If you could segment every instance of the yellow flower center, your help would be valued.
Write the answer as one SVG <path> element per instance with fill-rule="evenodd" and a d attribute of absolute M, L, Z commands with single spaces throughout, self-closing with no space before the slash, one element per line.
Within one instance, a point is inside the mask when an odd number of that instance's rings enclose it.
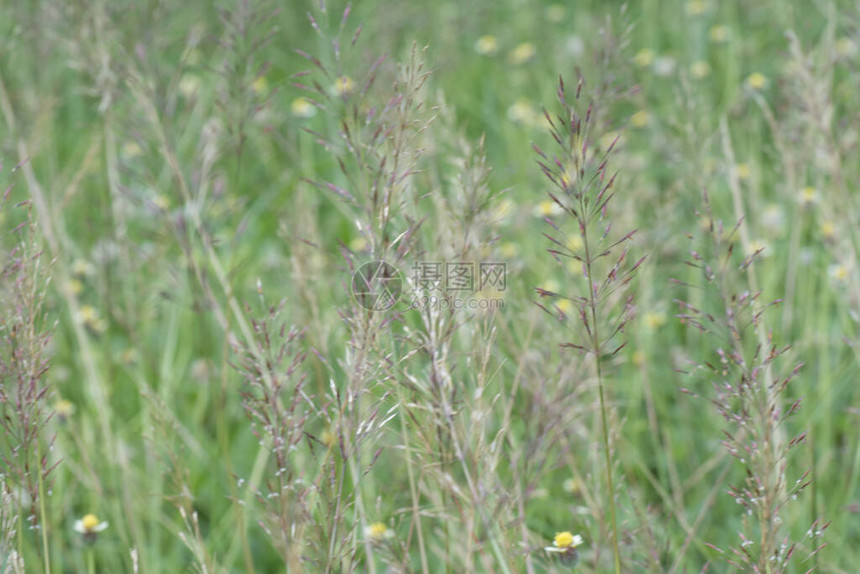
<path fill-rule="evenodd" d="M 264 93 L 268 87 L 268 82 L 264 76 L 260 76 L 253 81 L 252 88 L 256 94 L 260 94 Z"/>
<path fill-rule="evenodd" d="M 710 71 L 710 66 L 707 62 L 703 61 L 697 61 L 691 65 L 690 71 L 693 77 L 699 79 L 704 78 L 709 75 Z"/>
<path fill-rule="evenodd" d="M 639 128 L 644 127 L 648 125 L 650 121 L 650 116 L 647 111 L 641 110 L 632 115 L 630 119 L 633 126 Z"/>
<path fill-rule="evenodd" d="M 656 329 L 662 326 L 666 323 L 666 317 L 664 313 L 654 312 L 649 312 L 644 315 L 644 321 L 646 325 L 649 329 Z"/>
<path fill-rule="evenodd" d="M 566 243 L 567 248 L 575 252 L 581 250 L 584 244 L 581 235 L 574 235 L 569 237 Z"/>
<path fill-rule="evenodd" d="M 486 55 L 494 54 L 498 48 L 498 41 L 493 35 L 485 35 L 478 39 L 475 45 L 475 49 L 479 54 Z"/>
<path fill-rule="evenodd" d="M 294 100 L 291 105 L 291 110 L 293 115 L 304 118 L 308 118 L 314 116 L 316 113 L 316 108 L 309 100 L 303 97 L 301 97 Z"/>
<path fill-rule="evenodd" d="M 523 64 L 535 56 L 536 52 L 535 46 L 529 42 L 524 42 L 514 48 L 509 55 L 508 60 L 510 64 L 516 65 Z"/>
<path fill-rule="evenodd" d="M 368 533 L 370 538 L 376 540 L 380 540 L 384 538 L 388 529 L 384 523 L 378 522 L 371 524 L 368 528 Z"/>
<path fill-rule="evenodd" d="M 763 89 L 767 84 L 767 79 L 762 73 L 755 72 L 750 75 L 747 79 L 748 86 L 753 89 L 758 90 Z"/>
<path fill-rule="evenodd" d="M 572 546 L 574 542 L 574 536 L 568 531 L 563 532 L 555 534 L 554 542 L 555 546 L 559 548 L 568 548 Z"/>
<path fill-rule="evenodd" d="M 97 527 L 99 523 L 99 520 L 97 516 L 93 514 L 87 514 L 82 518 L 81 524 L 85 531 L 91 531 Z"/>
<path fill-rule="evenodd" d="M 54 405 L 54 409 L 57 414 L 61 417 L 66 417 L 72 414 L 75 408 L 73 403 L 68 400 L 64 399 L 58 399 Z"/>
<path fill-rule="evenodd" d="M 843 265 L 838 265 L 833 268 L 831 272 L 833 277 L 838 280 L 843 281 L 848 278 L 848 272 L 847 268 Z"/>
<path fill-rule="evenodd" d="M 701 15 L 706 11 L 707 7 L 706 3 L 702 0 L 692 0 L 686 4 L 686 12 L 690 15 Z"/>
<path fill-rule="evenodd" d="M 654 59 L 654 54 L 652 50 L 647 49 L 643 49 L 638 52 L 634 57 L 635 64 L 639 67 L 645 67 L 650 66 Z"/>
<path fill-rule="evenodd" d="M 816 202 L 817 198 L 817 191 L 814 187 L 808 186 L 802 189 L 802 203 L 807 204 L 812 204 Z"/>
<path fill-rule="evenodd" d="M 729 29 L 726 25 L 719 25 L 711 28 L 710 31 L 710 37 L 712 41 L 717 42 L 722 42 L 728 39 Z"/>
<path fill-rule="evenodd" d="M 94 307 L 87 305 L 85 305 L 80 308 L 80 316 L 83 322 L 88 323 L 94 322 L 98 317 L 98 313 Z"/>
<path fill-rule="evenodd" d="M 540 215 L 545 216 L 553 215 L 557 210 L 557 204 L 550 200 L 542 200 L 538 206 L 538 211 Z"/>
<path fill-rule="evenodd" d="M 343 96 L 347 95 L 353 91 L 355 85 L 353 80 L 348 76 L 343 76 L 338 78 L 335 82 L 335 90 L 338 96 Z"/>

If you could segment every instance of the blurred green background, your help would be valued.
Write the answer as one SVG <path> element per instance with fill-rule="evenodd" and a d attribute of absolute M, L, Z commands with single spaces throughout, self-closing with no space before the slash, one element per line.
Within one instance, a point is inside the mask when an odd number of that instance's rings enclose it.
<path fill-rule="evenodd" d="M 619 229 L 638 229 L 632 253 L 648 258 L 636 281 L 636 319 L 627 328 L 628 346 L 611 361 L 620 506 L 631 570 L 677 571 L 730 570 L 713 548 L 737 545 L 745 514 L 725 491 L 744 478 L 743 466 L 723 452 L 725 422 L 709 403 L 715 379 L 693 365 L 715 360 L 718 344 L 678 321 L 678 299 L 698 301 L 708 296 L 671 280 L 695 282 L 698 272 L 686 265 L 706 190 L 717 218 L 730 229 L 738 220 L 729 182 L 737 180 L 753 246 L 764 249 L 755 263 L 763 301 L 782 300 L 765 314 L 776 345 L 792 345 L 787 364 L 804 363 L 782 401 L 805 400 L 786 426 L 788 435 L 810 433 L 786 463 L 791 482 L 809 469 L 813 484 L 784 510 L 785 534 L 800 541 L 815 519 L 830 521 L 826 551 L 788 571 L 855 572 L 860 544 L 857 331 L 856 197 L 860 10 L 852 1 L 545 2 L 510 0 L 429 3 L 363 0 L 353 6 L 337 49 L 331 43 L 345 6 L 331 2 L 324 12 L 310 2 L 0 1 L 0 187 L 12 189 L 0 217 L 9 231 L 32 212 L 52 279 L 46 288 L 47 326 L 52 326 L 49 405 L 57 411 L 43 436 L 56 436 L 49 458 L 57 462 L 46 510 L 53 572 L 85 572 L 91 550 L 100 572 L 131 572 L 130 548 L 137 548 L 142 572 L 179 572 L 191 569 L 193 551 L 177 536 L 184 529 L 175 502 L 184 498 L 199 514 L 202 541 L 225 571 L 247 571 L 236 533 L 243 532 L 259 573 L 285 568 L 259 525 L 254 496 L 241 524 L 234 503 L 253 471 L 259 445 L 239 396 L 242 382 L 225 328 L 238 333 L 229 299 L 249 305 L 249 316 L 266 314 L 257 292 L 261 284 L 268 305 L 285 298 L 284 320 L 306 331 L 308 391 L 324 397 L 351 345 L 342 314 L 350 305 L 348 247 L 357 261 L 374 255 L 355 225 L 356 214 L 333 193 L 317 189 L 306 180 L 342 182 L 336 156 L 349 106 L 333 96 L 319 108 L 303 98 L 322 99 L 296 85 L 326 81 L 325 94 L 349 77 L 357 93 L 377 57 L 386 57 L 365 100 L 384 107 L 399 63 L 409 63 L 415 45 L 430 75 L 422 90 L 422 119 L 437 118 L 415 144 L 426 151 L 412 182 L 419 196 L 451 188 L 460 138 L 474 148 L 483 136 L 492 220 L 481 240 L 486 257 L 507 262 L 505 308 L 494 314 L 498 390 L 523 406 L 513 419 L 509 449 L 527 434 L 544 382 L 568 376 L 576 357 L 558 349 L 572 327 L 538 310 L 535 287 L 565 293 L 581 274 L 576 265 L 559 265 L 548 252 L 546 216 L 556 216 L 531 145 L 553 149 L 541 110 L 554 111 L 559 76 L 572 92 L 579 73 L 586 79 L 585 100 L 595 103 L 594 143 L 601 151 L 620 136 L 610 169 L 619 173 L 612 219 Z M 580 571 L 603 571 L 610 542 L 594 538 L 599 520 L 572 479 L 572 453 L 551 461 L 528 498 L 526 521 L 537 571 L 568 569 L 540 550 L 560 530 L 587 534 Z M 398 454 L 398 430 L 379 439 L 387 449 L 367 481 L 368 497 L 382 523 L 409 511 L 409 490 Z M 91 512 L 111 523 L 92 548 L 73 530 L 74 521 Z M 26 572 L 44 571 L 38 534 L 23 536 Z M 592 414 L 579 414 L 571 435 L 598 450 Z M 433 228 L 454 216 L 417 201 L 413 213 Z M 600 484 L 600 468 L 584 461 L 576 477 Z M 512 571 L 525 571 L 523 548 L 510 548 Z M 442 571 L 445 552 L 433 545 L 430 571 Z M 326 420 L 310 415 L 307 431 L 320 437 Z M 457 515 L 433 510 L 436 530 Z M 727 157 L 720 124 L 725 122 L 735 157 Z M 397 517 L 394 530 L 403 539 L 408 528 Z M 413 546 L 405 563 L 421 569 Z M 319 58 L 325 74 L 296 49 Z M 797 553 L 812 551 L 818 543 L 805 540 Z M 535 388 L 510 388 L 520 376 Z M 224 302 L 222 317 L 210 299 Z M 587 396 L 580 408 L 594 413 Z"/>

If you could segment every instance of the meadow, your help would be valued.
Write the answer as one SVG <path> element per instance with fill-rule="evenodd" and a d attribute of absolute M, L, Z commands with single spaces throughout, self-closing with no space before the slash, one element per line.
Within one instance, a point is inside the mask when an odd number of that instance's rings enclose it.
<path fill-rule="evenodd" d="M 851 0 L 436 1 L 232 0 L 0 0 L 0 546 L 0 573 L 223 573 L 410 572 L 423 573 L 666 572 L 855 573 L 860 571 L 860 267 L 860 153 L 860 7 Z"/>

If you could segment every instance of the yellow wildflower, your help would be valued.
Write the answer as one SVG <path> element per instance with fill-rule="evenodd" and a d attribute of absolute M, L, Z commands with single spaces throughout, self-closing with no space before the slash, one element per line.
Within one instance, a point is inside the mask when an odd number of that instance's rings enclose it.
<path fill-rule="evenodd" d="M 768 243 L 761 239 L 752 239 L 749 244 L 746 253 L 747 256 L 755 255 L 760 258 L 768 257 L 773 253 Z"/>
<path fill-rule="evenodd" d="M 535 56 L 536 52 L 535 46 L 530 42 L 523 42 L 516 46 L 508 55 L 508 62 L 512 65 L 520 65 L 529 61 Z"/>
<path fill-rule="evenodd" d="M 141 155 L 142 153 L 141 147 L 137 143 L 133 141 L 128 142 L 124 143 L 121 149 L 121 156 L 126 159 L 132 159 L 137 157 Z"/>
<path fill-rule="evenodd" d="M 820 197 L 818 191 L 814 187 L 808 186 L 802 189 L 799 195 L 798 202 L 804 207 L 810 207 L 816 205 L 820 201 Z"/>
<path fill-rule="evenodd" d="M 366 537 L 373 543 L 380 543 L 386 539 L 393 537 L 393 533 L 383 522 L 376 522 L 366 527 L 365 532 Z"/>
<path fill-rule="evenodd" d="M 835 50 L 838 55 L 845 58 L 853 56 L 858 52 L 857 44 L 852 39 L 845 37 L 838 40 L 835 45 Z"/>
<path fill-rule="evenodd" d="M 91 323 L 95 321 L 98 317 L 98 313 L 94 307 L 87 305 L 85 305 L 80 308 L 79 313 L 80 318 L 82 322 L 87 323 Z"/>
<path fill-rule="evenodd" d="M 366 248 L 368 243 L 366 238 L 362 236 L 358 236 L 351 240 L 349 244 L 350 250 L 354 252 L 361 252 Z"/>
<path fill-rule="evenodd" d="M 754 72 L 747 77 L 746 81 L 746 85 L 751 89 L 756 90 L 760 90 L 764 89 L 768 85 L 768 81 L 767 77 L 762 74 L 758 72 Z"/>
<path fill-rule="evenodd" d="M 576 477 L 572 477 L 565 480 L 563 484 L 563 488 L 565 492 L 576 495 L 580 493 L 582 489 L 581 483 Z"/>
<path fill-rule="evenodd" d="M 345 97 L 352 93 L 355 87 L 354 81 L 348 76 L 341 76 L 335 80 L 334 89 L 335 92 L 338 96 Z"/>
<path fill-rule="evenodd" d="M 831 221 L 825 221 L 820 224 L 819 230 L 823 239 L 830 240 L 834 238 L 836 229 L 834 223 Z"/>
<path fill-rule="evenodd" d="M 711 40 L 716 43 L 720 43 L 724 42 L 728 40 L 730 30 L 728 26 L 724 25 L 716 25 L 711 28 L 709 32 L 709 36 Z"/>
<path fill-rule="evenodd" d="M 493 210 L 494 220 L 498 221 L 505 220 L 515 213 L 517 205 L 514 201 L 506 197 L 505 199 L 501 200 L 497 206 L 495 206 Z"/>
<path fill-rule="evenodd" d="M 535 125 L 538 118 L 538 114 L 531 102 L 527 98 L 523 97 L 516 100 L 516 102 L 507 109 L 507 117 L 510 121 L 531 126 Z"/>
<path fill-rule="evenodd" d="M 72 278 L 68 281 L 67 286 L 67 292 L 72 295 L 79 295 L 83 290 L 83 284 L 80 280 Z"/>
<path fill-rule="evenodd" d="M 181 95 L 186 98 L 193 97 L 197 92 L 200 86 L 200 80 L 195 74 L 185 74 L 180 79 L 178 85 L 178 89 Z"/>
<path fill-rule="evenodd" d="M 578 276 L 583 275 L 583 263 L 576 259 L 570 259 L 567 265 L 568 272 L 573 276 Z"/>
<path fill-rule="evenodd" d="M 74 530 L 82 534 L 85 541 L 91 543 L 95 541 L 97 537 L 97 535 L 108 527 L 108 522 L 100 522 L 97 516 L 93 514 L 87 514 L 81 519 L 75 521 Z"/>
<path fill-rule="evenodd" d="M 735 166 L 735 173 L 739 180 L 745 180 L 749 178 L 751 174 L 751 170 L 750 166 L 746 163 L 740 163 Z"/>
<path fill-rule="evenodd" d="M 828 270 L 828 274 L 832 282 L 838 284 L 842 284 L 848 281 L 849 275 L 849 270 L 847 266 L 843 264 L 834 264 L 829 266 Z"/>
<path fill-rule="evenodd" d="M 314 116 L 317 112 L 316 107 L 311 101 L 304 97 L 300 97 L 293 100 L 291 104 L 291 111 L 294 116 L 302 118 L 309 118 Z"/>
<path fill-rule="evenodd" d="M 707 3 L 703 0 L 691 0 L 685 5 L 685 10 L 688 15 L 695 16 L 703 14 L 707 8 Z"/>
<path fill-rule="evenodd" d="M 153 203 L 158 210 L 162 211 L 166 211 L 170 206 L 170 201 L 168 197 L 162 194 L 156 194 L 153 198 Z"/>
<path fill-rule="evenodd" d="M 710 73 L 711 69 L 709 63 L 705 61 L 700 60 L 692 64 L 690 68 L 690 72 L 693 78 L 697 79 L 701 79 L 707 77 Z"/>
<path fill-rule="evenodd" d="M 556 534 L 553 541 L 553 546 L 544 548 L 547 552 L 560 554 L 563 563 L 571 563 L 575 564 L 579 558 L 576 548 L 582 545 L 584 541 L 580 535 L 574 535 L 567 531 Z"/>
<path fill-rule="evenodd" d="M 566 247 L 572 251 L 575 252 L 579 251 L 585 245 L 581 236 L 577 234 L 569 237 L 566 242 Z"/>
<path fill-rule="evenodd" d="M 554 200 L 547 199 L 540 202 L 534 209 L 534 215 L 540 217 L 545 217 L 563 214 L 563 210 Z"/>
<path fill-rule="evenodd" d="M 62 398 L 58 398 L 53 405 L 53 409 L 60 421 L 64 421 L 74 414 L 75 410 L 75 405 L 69 400 Z"/>
<path fill-rule="evenodd" d="M 107 330 L 107 323 L 99 315 L 98 311 L 93 307 L 89 305 L 84 305 L 79 310 L 78 316 L 81 323 L 82 323 L 87 327 L 97 333 L 101 333 Z"/>
<path fill-rule="evenodd" d="M 565 532 L 557 533 L 554 539 L 554 546 L 561 548 L 566 548 L 580 546 L 583 542 L 582 537 L 578 535 L 572 535 L 570 532 L 566 531 Z"/>
<path fill-rule="evenodd" d="M 264 95 L 268 90 L 268 84 L 267 80 L 264 75 L 259 77 L 255 78 L 252 84 L 252 88 L 255 93 L 259 95 Z"/>
<path fill-rule="evenodd" d="M 93 273 L 94 271 L 92 264 L 85 260 L 78 259 L 73 262 L 71 266 L 71 270 L 72 274 L 79 277 L 89 275 Z"/>
<path fill-rule="evenodd" d="M 554 293 L 558 292 L 560 288 L 558 281 L 551 279 L 547 281 L 541 287 L 542 290 Z"/>
<path fill-rule="evenodd" d="M 643 68 L 650 66 L 654 60 L 654 52 L 649 49 L 641 49 L 634 57 L 634 62 L 638 67 Z"/>
<path fill-rule="evenodd" d="M 560 312 L 566 315 L 572 310 L 573 306 L 569 299 L 560 299 L 556 302 L 556 306 Z"/>
<path fill-rule="evenodd" d="M 650 114 L 644 110 L 640 110 L 632 115 L 630 119 L 632 125 L 637 128 L 642 128 L 647 126 L 650 122 Z"/>
<path fill-rule="evenodd" d="M 652 311 L 644 314 L 643 319 L 646 326 L 649 330 L 655 330 L 661 327 L 666 324 L 666 314 L 662 312 L 656 312 Z"/>
<path fill-rule="evenodd" d="M 498 49 L 498 42 L 495 36 L 491 35 L 483 35 L 475 43 L 474 49 L 478 54 L 486 56 L 491 56 L 497 53 Z"/>

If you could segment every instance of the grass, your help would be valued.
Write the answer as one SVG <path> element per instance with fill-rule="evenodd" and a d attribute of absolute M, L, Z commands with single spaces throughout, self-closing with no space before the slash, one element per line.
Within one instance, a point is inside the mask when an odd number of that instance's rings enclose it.
<path fill-rule="evenodd" d="M 860 443 L 857 435 L 858 309 L 857 117 L 860 14 L 851 2 L 576 2 L 498 1 L 418 3 L 366 0 L 356 4 L 274 1 L 121 3 L 45 1 L 0 3 L 0 237 L 0 572 L 698 572 L 852 572 L 859 561 Z M 400 275 L 371 279 L 372 296 L 352 296 L 354 273 L 374 260 L 386 260 Z M 384 287 L 400 294 L 396 304 L 375 297 Z"/>

